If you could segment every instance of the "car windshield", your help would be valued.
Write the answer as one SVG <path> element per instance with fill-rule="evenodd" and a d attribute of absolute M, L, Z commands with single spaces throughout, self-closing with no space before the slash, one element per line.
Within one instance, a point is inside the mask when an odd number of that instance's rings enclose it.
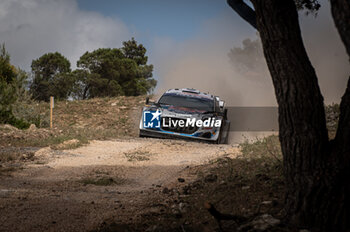
<path fill-rule="evenodd" d="M 213 111 L 214 106 L 213 104 L 213 100 L 204 98 L 192 97 L 194 96 L 174 95 L 167 94 L 162 96 L 158 102 L 159 104 L 163 104 L 172 105 L 178 107 L 183 107 L 201 110 L 206 111 Z"/>

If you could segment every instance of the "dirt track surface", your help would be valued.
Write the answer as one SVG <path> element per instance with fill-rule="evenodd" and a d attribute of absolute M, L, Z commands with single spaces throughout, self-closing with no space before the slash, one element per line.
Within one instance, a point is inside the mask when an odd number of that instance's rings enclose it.
<path fill-rule="evenodd" d="M 127 139 L 129 140 L 93 141 L 88 145 L 72 150 L 52 150 L 48 148 L 43 148 L 36 152 L 33 161 L 26 164 L 22 170 L 17 170 L 9 176 L 0 176 L 0 231 L 87 231 L 94 230 L 106 220 L 111 220 L 122 223 L 133 221 L 142 223 L 142 215 L 160 210 L 149 202 L 152 197 L 166 187 L 170 189 L 173 185 L 178 184 L 178 177 L 184 178 L 187 184 L 196 177 L 188 171 L 190 167 L 205 164 L 224 156 L 236 157 L 239 153 L 239 149 L 233 145 L 217 145 L 176 140 L 140 139 Z"/>

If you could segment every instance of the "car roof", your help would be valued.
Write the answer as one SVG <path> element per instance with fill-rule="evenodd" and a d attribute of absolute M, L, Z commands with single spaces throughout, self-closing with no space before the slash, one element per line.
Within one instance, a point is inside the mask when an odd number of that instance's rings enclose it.
<path fill-rule="evenodd" d="M 165 95 L 170 94 L 174 94 L 179 95 L 188 96 L 190 95 L 195 97 L 208 99 L 213 100 L 214 100 L 214 96 L 208 93 L 205 93 L 195 89 L 191 88 L 182 88 L 180 89 L 176 88 L 174 89 L 170 89 L 163 94 Z"/>

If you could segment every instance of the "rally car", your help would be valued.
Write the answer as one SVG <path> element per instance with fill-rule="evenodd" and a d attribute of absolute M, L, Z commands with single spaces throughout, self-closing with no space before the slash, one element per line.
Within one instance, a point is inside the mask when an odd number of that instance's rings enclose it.
<path fill-rule="evenodd" d="M 146 100 L 146 104 L 143 108 L 139 127 L 140 131 L 140 137 L 173 138 L 179 138 L 192 139 L 218 143 L 227 143 L 229 132 L 230 122 L 227 118 L 227 109 L 225 109 L 225 103 L 218 96 L 214 96 L 210 94 L 201 92 L 195 89 L 186 88 L 182 89 L 171 89 L 167 91 L 155 102 L 150 102 L 148 98 Z"/>

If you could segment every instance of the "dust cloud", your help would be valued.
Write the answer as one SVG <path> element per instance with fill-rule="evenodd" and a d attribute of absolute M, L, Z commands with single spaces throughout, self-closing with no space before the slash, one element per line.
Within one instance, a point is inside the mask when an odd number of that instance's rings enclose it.
<path fill-rule="evenodd" d="M 220 18 L 213 19 L 205 23 L 197 36 L 183 43 L 178 43 L 171 41 L 166 42 L 167 49 L 160 49 L 156 56 L 156 71 L 159 76 L 159 86 L 156 90 L 157 95 L 168 89 L 190 87 L 219 96 L 226 101 L 228 106 L 277 106 L 272 82 L 268 73 L 263 68 L 260 72 L 266 72 L 266 75 L 261 75 L 255 80 L 235 70 L 229 59 L 228 54 L 233 47 L 241 47 L 244 39 L 249 38 L 254 41 L 257 37 L 256 33 L 249 25 L 241 20 L 232 10 L 228 9 Z M 334 25 L 330 12 L 328 1 L 322 1 L 322 7 L 316 18 L 311 15 L 307 16 L 301 11 L 300 16 L 300 22 L 303 35 L 303 39 L 311 61 L 315 68 L 319 79 L 319 83 L 326 103 L 339 102 L 341 97 L 345 90 L 346 82 L 350 72 L 350 68 L 347 55 Z"/>

